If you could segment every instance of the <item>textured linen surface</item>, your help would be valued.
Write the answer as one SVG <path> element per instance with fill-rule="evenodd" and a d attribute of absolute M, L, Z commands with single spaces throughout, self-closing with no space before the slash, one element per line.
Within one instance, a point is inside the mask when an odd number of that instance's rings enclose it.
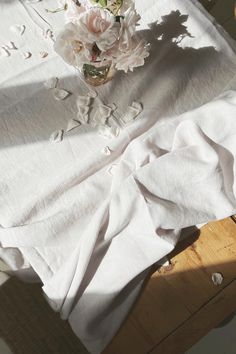
<path fill-rule="evenodd" d="M 180 230 L 185 227 L 226 217 L 236 212 L 235 160 L 236 154 L 236 64 L 235 45 L 204 11 L 197 1 L 159 0 L 136 1 L 137 11 L 142 14 L 140 32 L 151 44 L 151 53 L 145 66 L 128 75 L 118 74 L 114 80 L 98 89 L 99 99 L 105 103 L 117 103 L 116 119 L 119 119 L 133 101 L 141 102 L 144 110 L 137 120 L 123 129 L 118 137 L 108 140 L 87 124 L 66 134 L 61 144 L 49 143 L 50 134 L 59 129 L 65 129 L 69 120 L 76 117 L 76 96 L 87 93 L 89 89 L 73 70 L 52 52 L 52 40 L 43 38 L 42 31 L 51 27 L 55 33 L 64 22 L 63 14 L 46 13 L 44 8 L 55 8 L 55 2 L 50 0 L 31 4 L 17 0 L 0 2 L 0 37 L 1 45 L 12 39 L 20 48 L 9 57 L 1 57 L 0 92 L 0 256 L 14 270 L 33 268 L 43 282 L 43 289 L 50 304 L 64 318 L 68 318 L 73 329 L 91 353 L 100 353 L 116 332 L 138 293 L 149 267 L 171 251 L 178 240 Z M 58 76 L 60 86 L 73 94 L 64 101 L 55 101 L 52 92 L 44 87 L 44 80 L 54 76 Z M 25 24 L 25 35 L 16 37 L 9 29 L 14 24 Z M 23 59 L 22 52 L 32 52 L 32 58 Z M 42 60 L 39 51 L 47 51 L 50 55 Z M 108 145 L 112 155 L 103 154 L 103 150 Z"/>

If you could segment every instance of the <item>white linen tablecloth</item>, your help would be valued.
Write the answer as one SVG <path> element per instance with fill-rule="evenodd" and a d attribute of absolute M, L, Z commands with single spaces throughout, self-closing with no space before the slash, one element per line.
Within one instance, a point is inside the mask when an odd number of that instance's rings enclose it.
<path fill-rule="evenodd" d="M 22 0 L 0 2 L 0 45 L 13 40 L 19 49 L 11 52 L 11 57 L 0 56 L 0 256 L 15 270 L 33 268 L 43 282 L 43 289 L 50 304 L 64 318 L 68 318 L 73 329 L 91 353 L 100 353 L 117 331 L 139 291 L 149 267 L 171 251 L 178 240 L 180 230 L 188 226 L 223 218 L 236 212 L 235 160 L 236 156 L 236 65 L 235 44 L 212 19 L 195 0 L 136 0 L 136 8 L 142 16 L 140 32 L 151 44 L 151 53 L 145 66 L 126 75 L 119 73 L 110 83 L 98 88 L 99 99 L 105 103 L 117 103 L 116 119 L 119 119 L 133 101 L 141 102 L 144 108 L 139 118 L 132 124 L 122 129 L 118 137 L 108 140 L 87 124 L 66 134 L 62 142 L 55 144 L 48 142 L 51 133 L 59 129 L 65 129 L 69 120 L 76 117 L 76 96 L 87 93 L 89 89 L 72 68 L 67 66 L 52 50 L 52 40 L 43 38 L 42 31 L 51 28 L 55 34 L 64 22 L 62 13 L 53 14 L 45 12 L 45 8 L 55 8 L 55 1 L 47 0 L 31 4 Z M 51 77 L 58 77 L 60 86 L 73 94 L 64 101 L 55 101 L 51 91 L 45 88 L 44 81 Z M 18 36 L 9 29 L 16 24 L 26 26 L 24 35 Z M 29 51 L 33 55 L 28 59 L 24 59 L 22 53 Z M 102 152 L 107 145 L 112 151 L 109 156 Z M 41 58 L 40 51 L 48 51 L 48 57 Z"/>

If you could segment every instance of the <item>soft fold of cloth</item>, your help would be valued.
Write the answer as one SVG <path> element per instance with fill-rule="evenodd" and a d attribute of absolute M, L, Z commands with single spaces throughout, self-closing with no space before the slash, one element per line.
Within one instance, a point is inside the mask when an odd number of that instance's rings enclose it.
<path fill-rule="evenodd" d="M 151 43 L 150 55 L 144 67 L 126 75 L 118 74 L 112 81 L 97 89 L 98 96 L 94 100 L 94 111 L 103 105 L 114 105 L 118 108 L 112 113 L 121 124 L 119 136 L 106 139 L 93 124 L 82 124 L 64 134 L 62 141 L 55 143 L 49 141 L 53 132 L 66 131 L 69 123 L 78 116 L 77 97 L 88 95 L 90 89 L 77 74 L 53 53 L 52 42 L 42 36 L 49 24 L 55 33 L 62 25 L 64 20 L 61 14 L 49 14 L 44 11 L 45 1 L 27 5 L 24 1 L 0 4 L 1 13 L 7 14 L 0 23 L 1 42 L 14 40 L 21 51 L 31 51 L 33 56 L 25 61 L 17 50 L 8 58 L 1 58 L 0 93 L 0 256 L 16 272 L 33 269 L 42 281 L 45 295 L 52 308 L 61 313 L 62 318 L 68 319 L 74 331 L 91 353 L 101 353 L 112 338 L 127 315 L 151 266 L 174 249 L 182 228 L 226 217 L 236 213 L 235 159 L 236 155 L 236 64 L 235 43 L 213 21 L 197 1 L 165 0 L 136 0 L 136 8 L 141 15 L 140 34 Z M 57 86 L 73 94 L 62 101 L 56 101 L 44 82 L 58 76 Z M 139 102 L 144 109 L 133 123 L 125 125 L 122 119 L 133 102 Z M 25 35 L 14 39 L 7 29 L 16 23 L 26 25 Z M 38 52 L 47 49 L 49 56 L 39 59 Z M 48 0 L 47 7 L 54 6 L 56 2 Z"/>

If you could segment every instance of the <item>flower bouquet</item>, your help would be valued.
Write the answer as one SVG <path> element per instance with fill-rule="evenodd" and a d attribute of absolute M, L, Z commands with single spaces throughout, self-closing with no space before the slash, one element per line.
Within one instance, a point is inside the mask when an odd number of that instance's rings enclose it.
<path fill-rule="evenodd" d="M 83 74 L 86 82 L 95 86 L 102 84 L 110 80 L 114 75 L 117 70 L 122 70 L 127 73 L 137 67 L 144 65 L 145 59 L 149 54 L 149 48 L 147 42 L 139 37 L 136 30 L 140 18 L 135 9 L 133 0 L 66 0 L 66 4 L 65 8 L 66 14 L 66 23 L 63 30 L 59 34 L 55 42 L 54 48 L 57 53 L 69 64 L 80 70 Z"/>

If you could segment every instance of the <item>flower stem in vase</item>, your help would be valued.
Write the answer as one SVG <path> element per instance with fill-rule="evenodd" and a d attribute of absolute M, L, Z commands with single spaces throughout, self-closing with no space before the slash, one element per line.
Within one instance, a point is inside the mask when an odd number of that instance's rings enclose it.
<path fill-rule="evenodd" d="M 84 64 L 83 67 L 83 73 L 85 81 L 89 84 L 94 86 L 98 86 L 104 84 L 112 79 L 115 73 L 115 69 L 113 68 L 111 64 L 106 65 L 102 66 L 98 66 L 91 64 Z"/>

